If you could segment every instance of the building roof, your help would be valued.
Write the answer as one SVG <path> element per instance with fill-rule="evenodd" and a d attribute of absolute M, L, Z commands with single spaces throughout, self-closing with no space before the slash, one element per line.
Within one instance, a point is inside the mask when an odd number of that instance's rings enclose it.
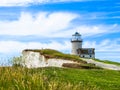
<path fill-rule="evenodd" d="M 95 48 L 79 48 L 78 51 L 79 54 L 95 54 L 95 50 L 94 52 Z"/>
<path fill-rule="evenodd" d="M 81 34 L 77 32 L 76 31 L 74 35 L 73 33 L 73 36 L 81 36 Z"/>

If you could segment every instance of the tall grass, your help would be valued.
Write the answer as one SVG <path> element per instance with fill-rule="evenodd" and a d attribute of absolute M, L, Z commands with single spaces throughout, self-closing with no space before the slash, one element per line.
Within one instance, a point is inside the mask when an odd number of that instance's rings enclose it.
<path fill-rule="evenodd" d="M 1 67 L 0 70 L 0 77 L 1 75 L 0 82 L 0 90 L 95 90 L 99 89 L 95 86 L 91 86 L 86 84 L 86 87 L 83 83 L 79 83 L 75 84 L 74 82 L 71 82 L 68 80 L 65 81 L 64 77 L 62 78 L 57 76 L 59 76 L 58 70 L 52 69 L 53 70 L 52 72 L 54 73 L 47 73 L 50 72 L 47 68 L 41 69 L 30 69 L 18 67 Z"/>
<path fill-rule="evenodd" d="M 51 67 L 47 68 L 38 68 L 30 69 L 19 67 L 1 67 L 0 70 L 0 90 L 119 90 L 120 88 L 120 71 L 104 70 L 100 70 L 94 69 L 90 70 L 84 69 L 78 69 L 60 68 L 55 68 Z"/>

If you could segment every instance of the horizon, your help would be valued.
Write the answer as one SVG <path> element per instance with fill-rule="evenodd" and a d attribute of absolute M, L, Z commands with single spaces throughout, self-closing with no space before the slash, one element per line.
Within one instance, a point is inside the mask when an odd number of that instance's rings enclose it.
<path fill-rule="evenodd" d="M 120 36 L 119 38 L 120 30 L 120 2 L 116 0 L 62 0 L 37 0 L 39 1 L 33 0 L 20 0 L 22 1 L 16 0 L 8 0 L 4 1 L 0 0 L 0 56 L 2 59 L 0 62 L 4 62 L 3 58 L 1 57 L 10 57 L 21 55 L 21 51 L 25 49 L 34 49 L 49 48 L 53 49 L 58 50 L 65 53 L 71 53 L 71 44 L 70 39 L 71 41 L 72 36 L 76 31 L 80 33 L 82 35 L 83 43 L 83 48 L 95 48 L 95 54 L 96 58 L 105 60 L 109 60 L 117 62 L 120 62 L 120 55 L 119 57 L 120 49 Z"/>

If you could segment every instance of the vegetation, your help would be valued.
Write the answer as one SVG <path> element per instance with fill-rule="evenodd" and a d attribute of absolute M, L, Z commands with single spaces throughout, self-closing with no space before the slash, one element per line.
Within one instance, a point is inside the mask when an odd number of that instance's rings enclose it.
<path fill-rule="evenodd" d="M 18 57 L 13 57 L 12 61 L 12 65 L 15 66 L 21 66 L 21 63 L 25 63 L 22 61 L 22 56 Z"/>
<path fill-rule="evenodd" d="M 110 64 L 119 65 L 120 67 L 120 63 L 107 60 L 105 60 L 93 59 L 94 60 L 100 62 L 107 63 L 105 64 Z"/>
<path fill-rule="evenodd" d="M 23 67 L 19 67 L 19 65 L 17 62 L 18 65 L 15 65 L 11 67 L 1 67 L 0 70 L 0 77 L 1 75 L 0 82 L 0 90 L 119 90 L 120 88 L 120 71 L 116 71 L 110 70 L 99 69 L 99 67 L 95 67 L 95 66 L 91 64 L 88 64 L 85 62 L 78 64 L 70 64 L 66 63 L 62 65 L 65 67 L 69 67 L 71 68 L 57 68 L 53 67 L 43 68 L 34 68 L 30 69 Z M 39 52 L 47 58 L 60 58 L 74 60 L 82 62 L 82 60 L 76 56 L 72 55 L 64 54 L 55 50 L 44 49 L 42 50 L 34 50 L 32 51 Z M 19 62 L 17 61 L 21 60 L 21 57 L 17 57 L 19 58 L 14 58 L 14 61 Z M 14 64 L 16 64 L 15 62 Z M 70 67 L 72 66 L 72 68 Z"/>
<path fill-rule="evenodd" d="M 120 86 L 120 71 L 104 70 L 99 69 L 99 70 L 96 69 L 92 70 L 94 69 L 89 70 L 85 69 L 78 69 L 60 68 L 52 68 L 54 67 L 44 68 L 30 69 L 19 67 L 1 67 L 0 70 L 0 77 L 1 75 L 0 82 L 0 90 L 119 90 Z"/>

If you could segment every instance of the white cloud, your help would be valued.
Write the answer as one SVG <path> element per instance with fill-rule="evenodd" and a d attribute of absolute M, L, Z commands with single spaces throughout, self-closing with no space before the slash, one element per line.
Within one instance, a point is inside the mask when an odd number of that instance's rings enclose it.
<path fill-rule="evenodd" d="M 66 50 L 70 51 L 68 50 L 72 47 L 71 46 L 70 42 L 65 41 L 64 43 L 61 43 L 53 41 L 51 43 L 47 43 L 33 42 L 26 42 L 12 41 L 0 41 L 0 53 L 5 53 L 3 54 L 11 53 L 15 53 L 22 52 L 22 50 L 27 49 L 40 49 L 45 48 L 43 49 L 48 48 L 59 50 L 62 51 L 60 50 L 64 51 Z"/>
<path fill-rule="evenodd" d="M 33 35 L 48 36 L 48 37 L 53 35 L 54 32 L 57 32 L 71 27 L 71 21 L 75 19 L 76 17 L 77 19 L 77 15 L 75 14 L 65 12 L 61 12 L 53 13 L 50 14 L 46 12 L 42 12 L 38 14 L 34 16 L 33 16 L 29 13 L 22 13 L 20 18 L 18 19 L 20 20 L 15 21 L 11 21 L 3 22 L 5 21 L 0 21 L 0 35 Z"/>
<path fill-rule="evenodd" d="M 18 20 L 14 21 L 0 21 L 0 35 L 35 35 L 47 37 L 71 37 L 71 36 L 75 31 L 79 31 L 83 36 L 91 36 L 93 35 L 111 33 L 118 32 L 120 27 L 118 24 L 108 25 L 75 25 L 73 21 L 72 23 L 73 20 L 79 18 L 79 15 L 71 13 L 63 12 L 56 12 L 52 13 L 46 12 L 40 12 L 39 14 L 33 15 L 29 13 L 22 12 L 20 18 Z"/>
<path fill-rule="evenodd" d="M 91 1 L 89 0 L 0 0 L 0 6 L 25 6 L 31 4 L 41 4 L 50 3 L 63 2 L 68 2 L 72 1 L 70 2 L 83 1 Z"/>
<path fill-rule="evenodd" d="M 33 2 L 33 0 L 0 0 L 0 6 L 18 6 L 16 5 L 20 6 L 25 5 L 29 3 Z M 41 1 L 42 1 L 43 0 L 41 0 Z"/>
<path fill-rule="evenodd" d="M 52 13 L 46 12 L 41 12 L 35 15 L 33 15 L 29 13 L 22 12 L 21 15 L 18 20 L 14 21 L 0 21 L 0 35 L 37 35 L 43 37 L 41 36 L 48 37 L 71 37 L 72 34 L 76 31 L 80 32 L 84 37 L 87 36 L 91 36 L 99 34 L 101 35 L 104 34 L 120 32 L 119 27 L 120 29 L 120 25 L 116 24 L 110 25 L 75 25 L 72 21 L 78 18 L 80 18 L 80 15 L 75 14 L 66 12 L 56 12 Z"/>

